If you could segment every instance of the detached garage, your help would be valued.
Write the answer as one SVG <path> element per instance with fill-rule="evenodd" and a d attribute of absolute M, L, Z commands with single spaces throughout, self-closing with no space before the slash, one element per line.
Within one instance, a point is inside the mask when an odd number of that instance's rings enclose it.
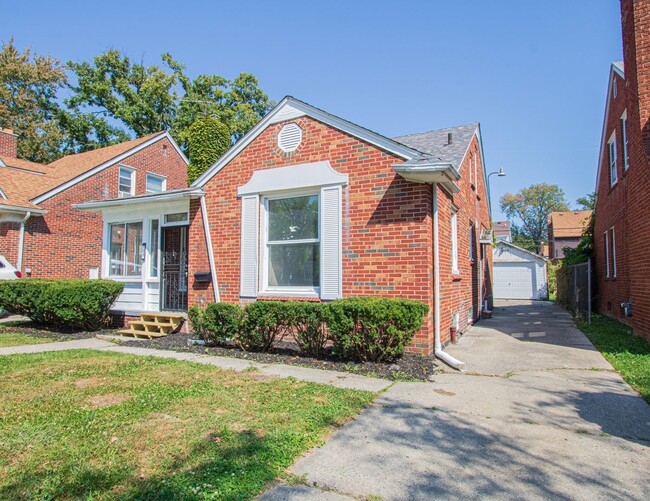
<path fill-rule="evenodd" d="M 498 241 L 493 250 L 493 283 L 494 299 L 547 299 L 548 295 L 546 262 L 546 258 L 504 241 Z"/>

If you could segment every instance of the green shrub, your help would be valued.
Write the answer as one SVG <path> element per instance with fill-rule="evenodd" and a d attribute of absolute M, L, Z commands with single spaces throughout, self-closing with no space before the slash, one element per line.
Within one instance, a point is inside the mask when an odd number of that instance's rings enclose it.
<path fill-rule="evenodd" d="M 428 305 L 408 299 L 372 297 L 355 297 L 333 301 L 329 306 L 330 313 L 328 324 L 334 344 L 334 352 L 340 356 L 360 361 L 386 361 L 393 360 L 402 354 L 415 333 L 421 328 L 423 321 L 429 310 Z"/>
<path fill-rule="evenodd" d="M 329 305 L 326 303 L 315 303 L 295 301 L 290 301 L 286 303 L 288 328 L 292 334 L 296 343 L 304 354 L 308 356 L 319 357 L 324 353 L 325 346 L 329 339 L 329 335 L 327 327 L 327 323 L 329 315 Z"/>
<path fill-rule="evenodd" d="M 230 339 L 236 339 L 240 331 L 243 322 L 244 314 L 242 309 L 239 305 L 226 303 L 210 303 L 203 309 L 195 306 L 189 309 L 188 315 L 192 324 L 194 331 L 199 338 L 211 343 L 224 341 Z"/>
<path fill-rule="evenodd" d="M 242 328 L 238 337 L 238 342 L 243 349 L 247 350 L 251 349 L 265 351 L 270 351 L 276 342 L 281 340 L 286 332 L 290 321 L 288 302 L 280 301 L 257 301 L 246 305 L 244 310 L 245 316 Z"/>
<path fill-rule="evenodd" d="M 66 327 L 76 329 L 98 330 L 105 324 L 110 307 L 118 297 L 124 288 L 123 283 L 106 280 L 58 280 L 24 279 L 24 280 L 0 281 L 0 306 L 10 311 L 27 316 L 36 322 L 53 327 Z"/>

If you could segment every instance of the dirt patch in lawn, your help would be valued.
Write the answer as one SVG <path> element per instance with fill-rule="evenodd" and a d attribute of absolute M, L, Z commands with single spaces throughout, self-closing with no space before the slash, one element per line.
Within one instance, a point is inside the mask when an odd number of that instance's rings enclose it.
<path fill-rule="evenodd" d="M 41 325 L 34 322 L 29 321 L 21 324 L 14 324 L 7 326 L 0 325 L 0 334 L 6 332 L 17 333 L 36 338 L 47 339 L 54 341 L 65 341 L 92 338 L 99 334 L 112 335 L 116 334 L 116 329 L 105 329 L 98 331 L 94 331 L 76 330 L 61 328 L 56 329 Z"/>
<path fill-rule="evenodd" d="M 442 369 L 440 365 L 433 357 L 427 357 L 411 353 L 406 353 L 393 363 L 379 363 L 369 362 L 359 363 L 340 359 L 333 355 L 329 349 L 320 359 L 303 356 L 295 343 L 279 342 L 273 351 L 268 353 L 245 351 L 235 345 L 188 345 L 189 335 L 179 332 L 165 337 L 149 340 L 141 339 L 124 342 L 128 346 L 134 346 L 146 348 L 161 349 L 231 357 L 269 364 L 286 364 L 321 369 L 347 372 L 393 380 L 419 381 L 426 380 Z M 248 376 L 255 375 L 251 371 Z"/>
<path fill-rule="evenodd" d="M 89 398 L 85 400 L 86 405 L 89 409 L 93 410 L 97 409 L 111 406 L 118 405 L 132 398 L 131 396 L 123 394 L 107 394 L 105 395 L 97 395 Z"/>
<path fill-rule="evenodd" d="M 79 379 L 74 382 L 75 386 L 82 389 L 87 388 L 98 386 L 104 384 L 104 380 L 96 377 L 90 377 L 92 378 Z"/>

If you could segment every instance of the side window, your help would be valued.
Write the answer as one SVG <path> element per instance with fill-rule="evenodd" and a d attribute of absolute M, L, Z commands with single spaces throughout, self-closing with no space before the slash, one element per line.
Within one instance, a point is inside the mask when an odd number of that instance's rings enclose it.
<path fill-rule="evenodd" d="M 135 169 L 123 166 L 120 166 L 119 174 L 118 193 L 118 197 L 124 197 L 133 196 L 135 193 Z"/>
<path fill-rule="evenodd" d="M 458 242 L 457 211 L 458 210 L 454 209 L 451 216 L 451 240 L 452 273 L 457 274 L 459 273 L 458 260 Z"/>
<path fill-rule="evenodd" d="M 613 186 L 617 181 L 617 171 L 616 164 L 617 160 L 616 139 L 615 135 L 613 135 L 608 143 L 609 157 L 610 186 Z"/>
<path fill-rule="evenodd" d="M 158 175 L 147 173 L 146 178 L 146 193 L 158 193 L 162 192 L 166 190 L 166 178 Z"/>

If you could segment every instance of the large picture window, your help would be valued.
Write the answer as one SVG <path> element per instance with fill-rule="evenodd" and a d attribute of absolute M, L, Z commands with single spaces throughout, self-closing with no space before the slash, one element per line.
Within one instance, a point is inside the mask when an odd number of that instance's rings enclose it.
<path fill-rule="evenodd" d="M 129 223 L 110 224 L 110 265 L 109 272 L 110 276 L 141 276 L 142 268 L 142 236 L 143 226 L 142 222 L 133 222 Z"/>
<path fill-rule="evenodd" d="M 266 285 L 268 289 L 283 288 L 297 288 L 317 290 L 320 284 L 320 246 L 319 223 L 319 196 L 317 194 L 285 198 L 266 199 L 267 217 L 266 237 L 267 251 L 267 259 L 266 270 L 267 281 Z"/>

